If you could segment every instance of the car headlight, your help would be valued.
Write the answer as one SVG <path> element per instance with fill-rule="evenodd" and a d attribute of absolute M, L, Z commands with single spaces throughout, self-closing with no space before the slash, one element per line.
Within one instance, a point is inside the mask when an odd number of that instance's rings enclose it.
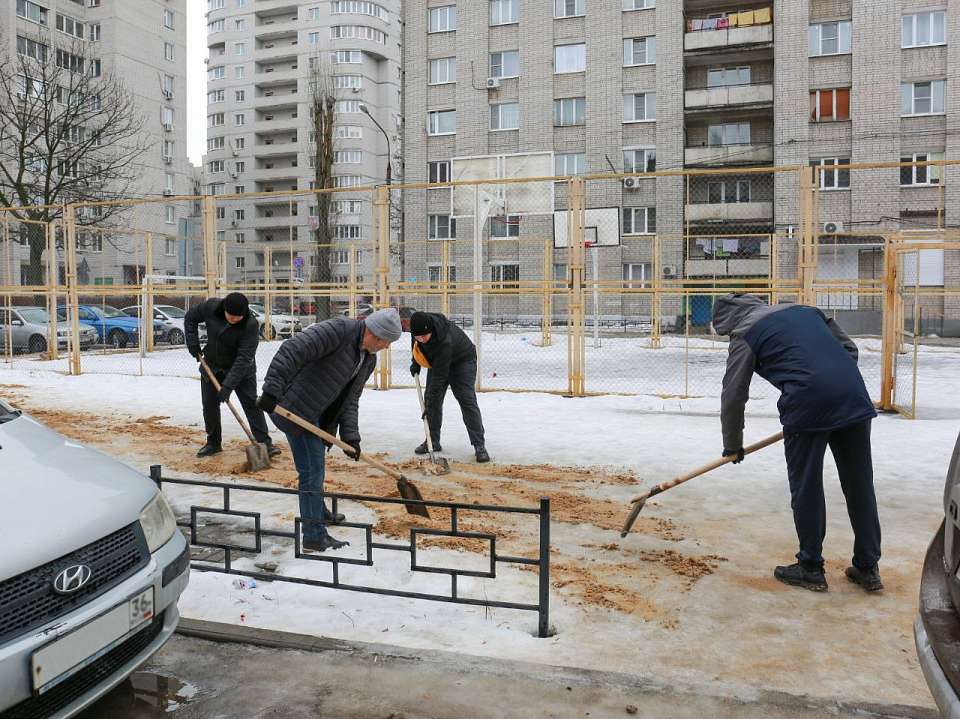
<path fill-rule="evenodd" d="M 154 552 L 170 540 L 176 529 L 176 517 L 162 493 L 158 492 L 140 513 L 139 520 L 145 536 L 150 553 Z"/>

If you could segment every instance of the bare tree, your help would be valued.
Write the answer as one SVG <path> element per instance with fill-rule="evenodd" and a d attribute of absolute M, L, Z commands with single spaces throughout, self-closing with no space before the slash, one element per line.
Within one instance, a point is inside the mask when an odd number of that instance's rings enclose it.
<path fill-rule="evenodd" d="M 319 53 L 311 60 L 310 101 L 311 139 L 315 190 L 328 190 L 334 186 L 333 171 L 335 133 L 334 129 L 336 101 L 332 67 L 326 54 Z M 333 192 L 317 192 L 317 225 L 314 231 L 315 253 L 315 282 L 322 283 L 331 283 L 331 249 L 335 230 Z M 324 295 L 316 298 L 316 313 L 319 322 L 332 316 L 330 296 Z"/>
<path fill-rule="evenodd" d="M 0 94 L 0 205 L 8 208 L 15 219 L 48 222 L 61 218 L 64 204 L 117 200 L 126 197 L 141 174 L 140 159 L 152 144 L 141 130 L 143 123 L 135 96 L 113 72 L 101 72 L 100 63 L 80 41 L 55 47 L 48 35 L 17 39 L 17 54 L 10 58 L 6 37 L 0 36 Z M 42 256 L 45 249 L 44 232 L 29 232 L 30 259 L 24 280 L 29 284 L 43 284 Z M 101 206 L 95 217 L 86 215 L 75 218 L 79 224 L 103 223 L 123 211 L 119 206 Z"/>

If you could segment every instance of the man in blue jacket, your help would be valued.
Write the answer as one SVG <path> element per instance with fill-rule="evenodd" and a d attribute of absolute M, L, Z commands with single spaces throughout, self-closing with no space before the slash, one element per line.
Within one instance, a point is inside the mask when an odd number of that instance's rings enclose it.
<path fill-rule="evenodd" d="M 824 592 L 828 586 L 823 570 L 822 545 L 827 527 L 823 483 L 823 461 L 827 446 L 833 454 L 855 537 L 852 565 L 846 571 L 847 578 L 870 592 L 883 589 L 878 570 L 881 536 L 873 480 L 870 438 L 871 420 L 877 415 L 857 366 L 858 348 L 835 322 L 816 308 L 789 303 L 770 305 L 754 295 L 730 294 L 716 301 L 713 312 L 713 328 L 718 334 L 731 336 L 720 405 L 725 456 L 735 456 L 734 464 L 743 460 L 744 411 L 754 371 L 782 391 L 778 406 L 784 430 L 786 458 L 794 519 L 800 546 L 795 565 L 776 567 L 774 576 L 784 583 Z"/>

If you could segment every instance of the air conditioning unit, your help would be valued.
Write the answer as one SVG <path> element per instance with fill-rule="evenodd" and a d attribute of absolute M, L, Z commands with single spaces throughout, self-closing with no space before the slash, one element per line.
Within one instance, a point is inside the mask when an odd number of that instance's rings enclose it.
<path fill-rule="evenodd" d="M 173 92 L 170 90 L 166 89 L 162 91 L 163 97 L 168 100 L 172 100 L 173 98 Z"/>
<path fill-rule="evenodd" d="M 236 179 L 238 176 L 238 174 L 236 170 L 231 170 L 230 173 L 231 178 Z"/>
<path fill-rule="evenodd" d="M 629 190 L 633 190 L 639 188 L 639 178 L 635 177 L 624 177 L 622 183 L 624 189 Z"/>
<path fill-rule="evenodd" d="M 677 267 L 672 265 L 664 265 L 662 268 L 663 279 L 673 279 L 677 277 Z"/>
<path fill-rule="evenodd" d="M 361 89 L 359 88 L 352 88 L 352 92 L 355 94 L 359 94 L 361 91 Z"/>
<path fill-rule="evenodd" d="M 173 128 L 173 127 L 172 123 L 163 123 L 163 127 L 164 131 L 168 132 L 172 132 Z"/>
<path fill-rule="evenodd" d="M 823 225 L 823 234 L 839 234 L 844 232 L 843 223 L 837 222 L 824 222 Z"/>
<path fill-rule="evenodd" d="M 237 157 L 239 156 L 239 152 L 238 150 L 234 148 L 232 151 L 232 155 L 235 157 Z"/>
<path fill-rule="evenodd" d="M 165 155 L 167 156 L 163 156 L 163 162 L 168 165 L 173 163 L 173 157 L 169 155 Z"/>
<path fill-rule="evenodd" d="M 173 195 L 173 189 L 169 188 L 165 188 L 163 191 L 163 196 L 167 196 L 168 197 Z"/>
<path fill-rule="evenodd" d="M 496 89 L 500 87 L 501 83 L 500 79 L 495 77 L 491 77 L 486 79 L 486 87 L 489 91 L 489 89 Z"/>

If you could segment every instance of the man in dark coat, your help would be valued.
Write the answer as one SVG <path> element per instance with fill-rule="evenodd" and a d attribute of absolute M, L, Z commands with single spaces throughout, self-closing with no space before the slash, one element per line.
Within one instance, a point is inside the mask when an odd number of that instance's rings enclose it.
<path fill-rule="evenodd" d="M 443 402 L 448 386 L 459 404 L 465 425 L 478 462 L 489 462 L 489 456 L 485 447 L 484 430 L 475 390 L 477 367 L 476 348 L 461 328 L 439 313 L 414 312 L 409 321 L 409 328 L 412 338 L 413 359 L 410 369 L 412 375 L 418 375 L 422 367 L 429 368 L 425 392 L 425 416 L 428 421 L 434 451 L 441 451 L 440 439 L 442 423 Z M 426 440 L 413 451 L 418 454 L 426 454 L 428 450 Z"/>
<path fill-rule="evenodd" d="M 200 372 L 203 412 L 207 441 L 197 454 L 199 458 L 222 452 L 222 437 L 220 407 L 235 391 L 256 441 L 267 445 L 270 456 L 277 456 L 281 451 L 272 445 L 264 414 L 256 405 L 256 372 L 255 357 L 259 339 L 259 328 L 257 320 L 250 312 L 247 298 L 242 293 L 231 293 L 223 299 L 213 298 L 191 308 L 185 315 L 184 326 L 187 350 L 196 359 L 203 357 L 221 385 L 219 393 L 204 371 Z M 198 331 L 199 323 L 206 323 L 207 345 L 201 349 Z"/>
<path fill-rule="evenodd" d="M 338 317 L 315 324 L 282 343 L 268 369 L 258 404 L 287 437 L 298 473 L 300 495 L 299 499 L 304 549 L 318 551 L 341 548 L 349 543 L 335 539 L 327 532 L 326 524 L 343 522 L 343 515 L 333 515 L 326 506 L 321 495 L 324 485 L 326 444 L 320 439 L 273 412 L 278 405 L 334 435 L 338 433 L 341 439 L 354 449 L 352 459 L 359 460 L 361 438 L 358 427 L 358 405 L 364 386 L 376 364 L 376 352 L 386 349 L 403 334 L 397 309 L 390 308 L 376 311 L 363 320 Z"/>
<path fill-rule="evenodd" d="M 871 420 L 877 415 L 857 366 L 858 349 L 836 322 L 814 307 L 785 303 L 771 306 L 757 296 L 733 293 L 718 300 L 713 309 L 713 327 L 718 334 L 730 336 L 729 352 L 721 399 L 721 415 L 725 456 L 734 456 L 735 464 L 743 459 L 744 412 L 754 371 L 782 391 L 778 406 L 785 439 L 785 450 L 794 519 L 800 546 L 795 565 L 776 567 L 774 577 L 785 583 L 818 591 L 828 589 L 823 569 L 822 545 L 827 528 L 823 481 L 823 460 L 828 445 L 834 457 L 855 538 L 852 565 L 846 571 L 847 578 L 870 592 L 883 589 L 877 565 L 880 558 L 881 533 L 874 488 L 870 438 Z"/>

